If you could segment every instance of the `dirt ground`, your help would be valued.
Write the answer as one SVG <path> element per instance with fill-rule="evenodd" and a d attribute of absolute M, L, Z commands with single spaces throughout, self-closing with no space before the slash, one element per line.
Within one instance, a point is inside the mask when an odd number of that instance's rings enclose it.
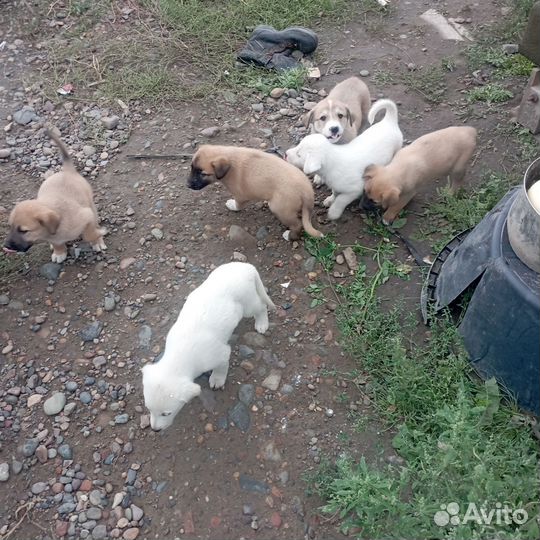
<path fill-rule="evenodd" d="M 80 153 L 79 168 L 87 167 L 103 225 L 108 229 L 106 254 L 94 255 L 82 242 L 75 245 L 56 280 L 42 276 L 42 267 L 49 259 L 48 246 L 37 246 L 0 285 L 0 381 L 0 461 L 10 464 L 9 479 L 0 485 L 0 538 L 205 538 L 339 538 L 338 523 L 318 516 L 319 499 L 309 495 L 305 475 L 325 457 L 334 458 L 343 452 L 381 462 L 396 459 L 389 442 L 392 434 L 382 431 L 367 396 L 343 374 L 370 377 L 341 350 L 333 312 L 337 299 L 326 289 L 327 302 L 314 308 L 306 288 L 314 279 L 327 278 L 334 284 L 347 282 L 350 270 L 343 263 L 329 277 L 300 244 L 283 242 L 281 225 L 259 204 L 237 214 L 225 209 L 226 192 L 216 185 L 197 193 L 185 187 L 189 163 L 176 160 L 129 160 L 128 154 L 190 152 L 195 141 L 209 141 L 199 132 L 215 125 L 221 129 L 210 143 L 289 148 L 295 141 L 290 131 L 299 115 L 268 121 L 272 106 L 265 100 L 262 114 L 251 108 L 259 99 L 178 103 L 171 108 L 129 104 L 129 111 L 90 101 L 58 97 L 51 102 L 33 87 L 42 53 L 28 27 L 12 23 L 25 10 L 25 1 L 0 5 L 0 40 L 8 43 L 0 52 L 0 125 L 9 126 L 14 112 L 31 100 L 41 120 L 26 127 L 13 123 L 0 139 L 0 147 L 21 148 L 14 158 L 1 160 L 0 202 L 4 222 L 13 203 L 35 193 L 44 172 L 54 162 L 57 153 L 47 154 L 50 163 L 39 165 L 45 147 L 32 143 L 44 121 L 55 124 Z M 388 97 L 399 102 L 401 128 L 409 141 L 429 131 L 464 122 L 459 103 L 470 76 L 463 51 L 467 44 L 444 40 L 418 16 L 431 6 L 454 18 L 472 19 L 467 25 L 471 32 L 502 17 L 500 2 L 433 2 L 401 0 L 375 30 L 354 14 L 340 27 L 319 27 L 321 79 L 310 88 L 329 90 L 336 82 L 365 70 L 373 97 Z M 266 337 L 254 335 L 251 321 L 243 321 L 235 333 L 231 368 L 225 390 L 212 392 L 203 378 L 203 395 L 184 408 L 170 429 L 154 434 L 147 425 L 139 368 L 162 352 L 166 334 L 190 290 L 201 283 L 211 268 L 231 260 L 236 252 L 255 265 L 278 308 Z M 514 150 L 497 126 L 508 122 L 508 111 L 520 102 L 518 87 L 513 100 L 486 115 L 480 107 L 466 122 L 479 128 L 479 152 L 468 177 L 473 184 L 486 169 L 504 170 Z M 384 84 L 375 75 L 439 65 L 443 56 L 455 58 L 455 70 L 446 75 L 447 90 L 441 104 L 431 103 L 404 83 Z M 359 209 L 352 206 L 335 225 L 324 221 L 325 210 L 318 206 L 314 223 L 346 246 L 360 240 L 370 246 L 380 239 L 369 234 Z M 108 134 L 99 159 L 82 150 L 84 134 L 80 126 L 84 111 L 121 117 L 119 126 Z M 414 268 L 409 282 L 391 281 L 383 288 L 387 302 L 403 296 L 412 313 L 418 311 L 422 273 Z M 414 201 L 403 235 L 414 236 L 423 209 L 437 196 L 434 188 Z M 47 417 L 42 405 L 56 391 L 65 393 L 68 411 Z M 80 334 L 97 320 L 101 330 L 94 340 L 83 341 Z M 282 377 L 277 391 L 271 391 L 261 384 L 271 372 Z M 230 227 L 237 224 L 250 234 L 246 240 L 229 240 Z M 351 430 L 351 413 L 364 420 L 364 430 Z M 414 265 L 400 244 L 395 258 Z M 42 23 L 39 40 L 57 29 Z M 46 449 L 25 452 L 30 439 Z M 430 244 L 417 240 L 421 253 L 430 254 Z"/>

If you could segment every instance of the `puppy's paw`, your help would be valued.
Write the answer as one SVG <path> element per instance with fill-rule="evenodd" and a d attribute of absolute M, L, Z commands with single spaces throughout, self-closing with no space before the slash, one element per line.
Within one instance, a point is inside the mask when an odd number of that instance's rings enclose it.
<path fill-rule="evenodd" d="M 255 330 L 259 333 L 263 334 L 268 330 L 269 326 L 269 321 L 267 320 L 256 320 L 255 323 Z"/>
<path fill-rule="evenodd" d="M 107 249 L 107 247 L 102 238 L 101 238 L 94 244 L 92 244 L 92 249 L 96 252 L 100 252 Z"/>
<path fill-rule="evenodd" d="M 317 174 L 316 174 L 313 179 L 313 184 L 314 186 L 319 187 L 323 184 L 323 180 L 321 176 Z"/>
<path fill-rule="evenodd" d="M 335 199 L 336 198 L 332 195 L 330 195 L 330 196 L 324 199 L 323 204 L 324 207 L 330 207 L 333 203 Z"/>
<path fill-rule="evenodd" d="M 62 263 L 66 260 L 67 256 L 67 251 L 66 253 L 56 254 L 57 253 L 52 253 L 51 258 L 52 262 L 57 263 Z"/>
<path fill-rule="evenodd" d="M 224 387 L 226 380 L 226 376 L 218 375 L 217 376 L 213 371 L 209 378 L 209 384 L 212 389 L 218 389 Z"/>
<path fill-rule="evenodd" d="M 287 231 L 283 232 L 282 236 L 286 241 L 290 241 L 290 230 L 285 230 Z"/>
<path fill-rule="evenodd" d="M 330 207 L 328 211 L 328 219 L 332 220 L 336 220 L 340 218 L 342 214 L 342 211 L 334 207 Z"/>
<path fill-rule="evenodd" d="M 240 210 L 240 209 L 236 200 L 234 199 L 228 199 L 225 204 L 228 209 L 235 212 Z"/>

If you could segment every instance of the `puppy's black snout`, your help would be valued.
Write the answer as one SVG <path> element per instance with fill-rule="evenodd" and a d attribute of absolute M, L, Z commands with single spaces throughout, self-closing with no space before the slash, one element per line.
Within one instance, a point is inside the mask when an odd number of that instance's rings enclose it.
<path fill-rule="evenodd" d="M 333 126 L 330 128 L 330 132 L 335 135 L 336 134 L 338 133 L 339 129 L 339 127 L 337 126 Z"/>
<path fill-rule="evenodd" d="M 31 247 L 32 243 L 27 242 L 23 241 L 18 241 L 8 237 L 4 242 L 4 247 L 8 250 L 20 252 L 26 252 Z"/>
<path fill-rule="evenodd" d="M 363 194 L 359 202 L 359 206 L 361 210 L 363 210 L 367 212 L 374 212 L 379 210 L 379 206 L 371 199 L 367 196 L 368 195 Z"/>
<path fill-rule="evenodd" d="M 200 190 L 207 186 L 210 182 L 204 178 L 201 174 L 193 173 L 189 176 L 187 184 L 190 189 L 196 190 Z"/>

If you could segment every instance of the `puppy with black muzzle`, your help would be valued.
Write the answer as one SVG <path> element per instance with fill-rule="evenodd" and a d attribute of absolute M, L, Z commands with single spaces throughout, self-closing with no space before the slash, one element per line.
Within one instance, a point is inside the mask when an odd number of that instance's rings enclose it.
<path fill-rule="evenodd" d="M 202 388 L 193 381 L 205 372 L 211 371 L 209 386 L 214 389 L 223 388 L 227 377 L 231 350 L 229 341 L 234 330 L 242 318 L 254 317 L 255 321 L 255 331 L 265 333 L 269 326 L 268 309 L 276 309 L 267 293 L 255 267 L 247 263 L 233 262 L 217 267 L 200 286 L 189 294 L 176 322 L 167 334 L 165 349 L 162 357 L 157 363 L 145 365 L 142 369 L 145 406 L 149 409 L 151 428 L 158 431 L 169 427 L 178 413 L 187 403 L 200 394 Z"/>
<path fill-rule="evenodd" d="M 15 205 L 8 219 L 10 230 L 4 244 L 4 251 L 8 253 L 25 252 L 36 242 L 50 242 L 53 252 L 51 258 L 53 262 L 62 263 L 67 257 L 66 242 L 74 240 L 81 236 L 92 245 L 93 250 L 98 252 L 107 248 L 102 238 L 106 231 L 98 226 L 98 215 L 94 204 L 92 188 L 89 184 L 76 170 L 66 147 L 55 133 L 49 132 L 50 137 L 60 149 L 63 161 L 62 169 L 45 180 L 42 184 L 35 199 L 23 201 Z"/>
<path fill-rule="evenodd" d="M 360 132 L 363 123 L 368 114 L 371 104 L 370 92 L 366 84 L 360 79 L 356 77 L 350 77 L 336 85 L 325 98 L 315 105 L 304 118 L 306 127 L 311 127 L 311 133 L 319 133 L 323 135 L 333 144 L 343 144 L 352 141 Z"/>
<path fill-rule="evenodd" d="M 385 166 L 371 164 L 364 171 L 365 195 L 384 210 L 383 219 L 384 224 L 391 224 L 419 190 L 439 178 L 449 176 L 451 192 L 456 192 L 461 188 L 468 164 L 475 150 L 477 133 L 475 128 L 468 126 L 453 126 L 424 135 L 397 152 L 390 163 Z"/>
<path fill-rule="evenodd" d="M 322 233 L 314 228 L 311 223 L 311 216 L 314 206 L 314 194 L 309 179 L 302 172 L 279 157 L 252 148 L 206 145 L 202 145 L 192 158 L 191 171 L 187 184 L 190 189 L 200 190 L 214 182 L 222 182 L 234 198 L 227 200 L 226 207 L 232 211 L 240 211 L 249 201 L 267 201 L 271 212 L 289 229 L 282 234 L 286 240 L 295 240 L 299 238 L 303 227 L 308 234 L 314 237 L 323 237 Z"/>

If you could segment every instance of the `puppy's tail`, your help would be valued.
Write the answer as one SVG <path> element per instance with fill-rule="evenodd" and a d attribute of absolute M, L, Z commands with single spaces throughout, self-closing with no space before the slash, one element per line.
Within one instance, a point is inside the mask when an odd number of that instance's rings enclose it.
<path fill-rule="evenodd" d="M 313 202 L 310 203 L 303 198 L 302 199 L 302 205 L 301 214 L 302 224 L 304 229 L 310 236 L 318 238 L 322 238 L 324 236 L 321 232 L 314 228 L 311 222 L 311 213 L 313 209 Z"/>
<path fill-rule="evenodd" d="M 62 157 L 62 161 L 64 166 L 69 166 L 74 167 L 73 163 L 67 147 L 59 137 L 54 131 L 48 129 L 45 134 L 56 144 L 60 151 Z"/>
<path fill-rule="evenodd" d="M 368 116 L 369 125 L 373 124 L 376 116 L 379 111 L 384 109 L 386 111 L 385 114 L 384 120 L 389 119 L 392 123 L 397 124 L 398 122 L 398 112 L 396 104 L 392 100 L 386 99 L 381 99 L 374 103 L 369 111 Z"/>
<path fill-rule="evenodd" d="M 257 293 L 262 301 L 271 309 L 273 310 L 277 309 L 275 305 L 268 295 L 260 277 L 257 271 L 255 269 L 255 285 Z"/>

